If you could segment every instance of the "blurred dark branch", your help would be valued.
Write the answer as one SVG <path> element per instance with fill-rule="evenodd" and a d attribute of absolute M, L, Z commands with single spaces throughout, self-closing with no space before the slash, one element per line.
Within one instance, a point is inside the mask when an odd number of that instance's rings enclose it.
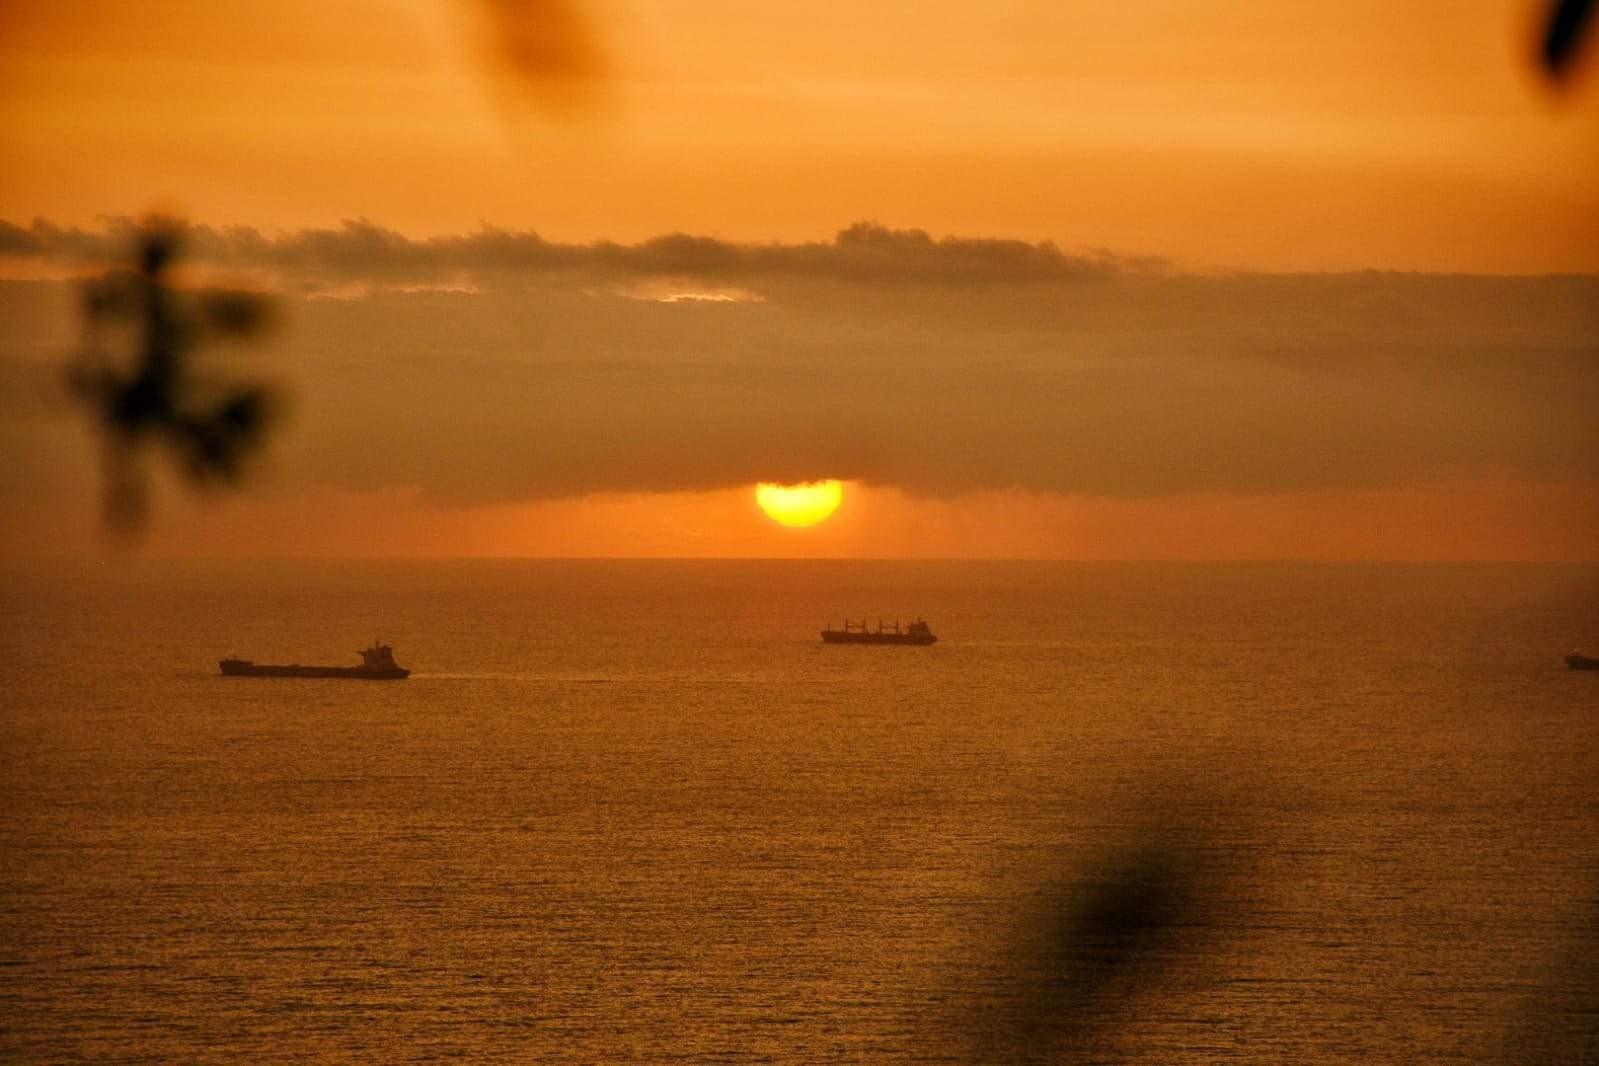
<path fill-rule="evenodd" d="M 1145 844 L 1125 851 L 1082 883 L 1053 885 L 1044 892 L 1029 948 L 1016 963 L 1018 1007 L 1014 1029 L 987 1049 L 995 1060 L 1048 1061 L 1062 1055 L 1108 1055 L 1115 1036 L 1147 985 L 1160 985 L 1176 953 L 1192 947 L 1187 940 L 1202 876 L 1185 855 L 1164 846 Z"/>
<path fill-rule="evenodd" d="M 1539 61 L 1548 77 L 1558 81 L 1568 78 L 1576 68 L 1592 29 L 1595 0 L 1552 0 L 1544 32 L 1539 43 Z"/>
<path fill-rule="evenodd" d="M 580 0 L 473 0 L 487 21 L 491 65 L 511 87 L 522 91 L 518 95 L 549 111 L 571 112 L 592 109 L 600 104 L 609 70 L 607 58 Z"/>
<path fill-rule="evenodd" d="M 146 224 L 138 236 L 135 269 L 116 269 L 86 284 L 83 292 L 84 342 L 66 376 L 71 393 L 86 406 L 103 441 L 105 476 L 105 521 L 111 531 L 126 534 L 138 533 L 149 515 L 149 490 L 141 456 L 151 445 L 170 454 L 186 479 L 196 486 L 235 483 L 243 475 L 245 460 L 264 440 L 278 405 L 272 391 L 262 385 L 221 383 L 200 373 L 194 365 L 198 350 L 214 340 L 256 338 L 271 324 L 272 305 L 258 294 L 214 290 L 195 293 L 180 292 L 170 283 L 170 270 L 182 247 L 183 230 L 177 223 L 157 219 Z M 128 350 L 121 360 L 110 353 L 119 339 Z"/>
<path fill-rule="evenodd" d="M 1064 853 L 1035 873 L 1015 923 L 1001 915 L 991 929 L 998 954 L 965 968 L 949 998 L 957 1004 L 956 1025 L 970 1043 L 965 1059 L 986 1063 L 1095 1062 L 1124 1059 L 1126 1038 L 1140 1028 L 1140 1012 L 1153 1004 L 1188 995 L 1220 979 L 1225 934 L 1247 920 L 1248 849 L 1242 845 L 1246 815 L 1234 802 L 1214 796 L 1173 806 L 1160 805 L 1117 844 L 1108 842 L 1096 857 Z"/>

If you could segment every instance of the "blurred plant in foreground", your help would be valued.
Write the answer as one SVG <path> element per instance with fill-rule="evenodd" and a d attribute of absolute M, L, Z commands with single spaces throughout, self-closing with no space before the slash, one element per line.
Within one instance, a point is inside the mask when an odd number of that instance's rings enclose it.
<path fill-rule="evenodd" d="M 551 117 L 569 118 L 604 108 L 612 72 L 605 39 L 597 30 L 590 5 L 579 0 L 474 0 L 472 5 L 482 17 L 486 49 L 482 56 L 484 68 L 502 90 L 502 102 L 509 105 L 533 104 Z"/>
<path fill-rule="evenodd" d="M 1581 60 L 1583 51 L 1592 32 L 1596 0 L 1551 0 L 1543 31 L 1538 40 L 1538 60 L 1546 75 L 1553 81 L 1559 82 L 1570 78 Z"/>
<path fill-rule="evenodd" d="M 187 481 L 200 489 L 239 481 L 247 455 L 262 443 L 279 406 L 275 394 L 264 385 L 216 380 L 195 368 L 195 355 L 204 344 L 219 339 L 248 339 L 262 334 L 272 321 L 272 305 L 262 295 L 226 290 L 179 291 L 170 281 L 170 270 L 182 247 L 183 229 L 177 222 L 157 219 L 145 223 L 138 235 L 136 269 L 115 269 L 86 284 L 83 293 L 84 341 L 66 375 L 71 393 L 87 406 L 103 439 L 106 527 L 127 536 L 141 531 L 149 513 L 149 486 L 141 456 L 149 444 L 166 449 Z"/>

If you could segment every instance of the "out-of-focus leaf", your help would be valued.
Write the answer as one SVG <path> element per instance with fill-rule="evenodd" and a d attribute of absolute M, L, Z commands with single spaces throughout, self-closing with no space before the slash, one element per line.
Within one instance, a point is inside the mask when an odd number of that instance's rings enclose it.
<path fill-rule="evenodd" d="M 261 386 L 235 390 L 212 410 L 180 419 L 176 425 L 175 443 L 183 452 L 190 477 L 199 484 L 234 481 L 242 472 L 242 464 L 247 452 L 261 442 L 274 412 L 274 399 L 271 392 Z"/>
<path fill-rule="evenodd" d="M 141 306 L 139 275 L 130 271 L 115 271 L 85 284 L 82 296 L 85 315 L 94 323 L 132 320 L 138 316 Z"/>
<path fill-rule="evenodd" d="M 236 291 L 214 290 L 203 294 L 200 299 L 200 310 L 207 326 L 219 334 L 236 337 L 247 337 L 255 335 L 270 325 L 272 307 L 266 299 L 256 294 Z"/>
<path fill-rule="evenodd" d="M 1591 33 L 1596 0 L 1553 0 L 1545 31 L 1540 41 L 1539 59 L 1546 73 L 1557 79 L 1566 77 L 1574 70 Z"/>
<path fill-rule="evenodd" d="M 258 384 L 222 385 L 195 370 L 194 357 L 205 336 L 252 337 L 263 331 L 271 322 L 271 305 L 262 295 L 214 290 L 194 297 L 175 290 L 165 276 L 182 247 L 182 229 L 175 223 L 158 220 L 144 229 L 137 252 L 138 271 L 117 270 L 84 286 L 85 343 L 75 363 L 66 369 L 68 391 L 90 409 L 105 444 L 105 523 L 114 533 L 131 534 L 143 527 L 149 508 L 147 482 L 139 459 L 147 446 L 165 446 L 189 481 L 199 486 L 238 481 L 249 454 L 261 444 L 278 408 L 273 392 Z M 134 325 L 135 349 L 120 361 L 106 354 L 101 327 L 110 324 Z M 126 330 L 115 335 L 125 342 Z"/>
<path fill-rule="evenodd" d="M 523 98 L 548 111 L 565 112 L 590 109 L 600 102 L 608 69 L 605 54 L 583 3 L 578 0 L 474 0 L 485 20 L 492 69 Z"/>

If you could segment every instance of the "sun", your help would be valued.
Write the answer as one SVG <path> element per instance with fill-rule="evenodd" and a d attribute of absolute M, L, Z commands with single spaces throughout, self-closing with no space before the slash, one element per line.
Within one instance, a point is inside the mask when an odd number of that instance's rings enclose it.
<path fill-rule="evenodd" d="M 808 527 L 823 521 L 833 514 L 842 501 L 843 489 L 841 481 L 831 479 L 790 485 L 763 483 L 757 485 L 755 495 L 757 504 L 767 516 L 782 525 L 790 527 Z"/>

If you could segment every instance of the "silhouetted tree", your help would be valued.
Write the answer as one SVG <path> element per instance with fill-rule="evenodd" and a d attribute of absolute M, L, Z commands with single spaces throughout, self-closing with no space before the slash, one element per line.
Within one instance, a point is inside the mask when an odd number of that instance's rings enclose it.
<path fill-rule="evenodd" d="M 272 305 L 261 295 L 223 290 L 180 291 L 171 284 L 169 271 L 182 246 L 183 228 L 172 221 L 152 220 L 139 233 L 136 268 L 115 270 L 84 285 L 84 342 L 68 372 L 68 387 L 89 409 L 104 442 L 106 524 L 124 535 L 141 530 L 149 510 L 149 489 L 141 458 L 148 445 L 166 450 L 190 483 L 201 487 L 238 481 L 247 455 L 261 443 L 277 407 L 274 392 L 260 384 L 231 384 L 208 376 L 194 366 L 197 350 L 214 339 L 254 337 L 269 325 Z M 118 342 L 132 351 L 119 360 L 112 353 Z"/>

